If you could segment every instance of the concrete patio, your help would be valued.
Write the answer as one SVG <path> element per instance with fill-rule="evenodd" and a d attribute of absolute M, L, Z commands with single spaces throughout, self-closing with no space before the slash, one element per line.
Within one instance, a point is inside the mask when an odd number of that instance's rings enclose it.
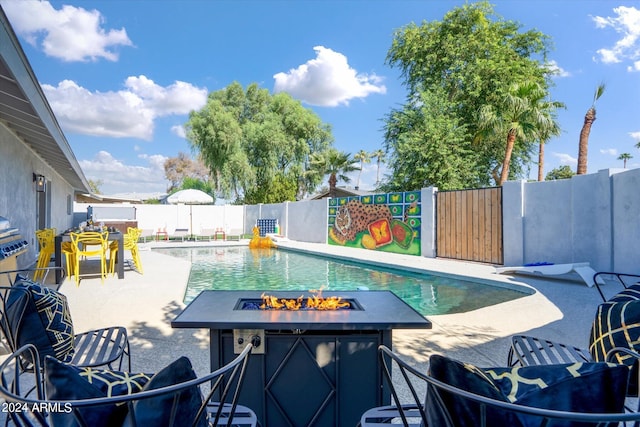
<path fill-rule="evenodd" d="M 514 285 L 528 286 L 536 290 L 534 294 L 516 300 L 461 314 L 429 316 L 434 329 L 421 331 L 401 330 L 393 332 L 394 349 L 417 365 L 425 368 L 430 354 L 439 353 L 481 366 L 500 366 L 506 363 L 510 335 L 518 333 L 530 334 L 583 347 L 587 346 L 593 313 L 600 299 L 595 288 L 590 288 L 580 281 L 494 274 L 494 267 L 489 265 L 384 253 L 333 246 L 286 241 L 278 243 L 281 247 L 350 259 L 361 259 L 367 262 L 405 268 L 414 271 L 425 270 L 444 275 L 466 277 L 510 287 Z M 169 322 L 184 308 L 183 298 L 190 271 L 190 262 L 152 251 L 153 246 L 168 247 L 166 242 L 151 242 L 141 245 L 141 257 L 144 268 L 143 276 L 127 266 L 124 281 L 111 276 L 101 284 L 100 278 L 83 278 L 78 288 L 73 280 L 67 279 L 60 289 L 68 298 L 76 332 L 111 325 L 121 325 L 128 328 L 132 348 L 134 371 L 155 372 L 182 355 L 189 356 L 199 374 L 208 372 L 208 331 L 172 329 Z M 226 242 L 197 242 L 198 245 L 224 245 Z M 191 245 L 195 242 L 180 242 L 168 244 Z"/>

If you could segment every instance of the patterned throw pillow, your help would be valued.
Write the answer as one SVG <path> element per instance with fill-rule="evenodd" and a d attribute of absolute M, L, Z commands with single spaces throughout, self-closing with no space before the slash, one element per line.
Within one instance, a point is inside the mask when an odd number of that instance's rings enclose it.
<path fill-rule="evenodd" d="M 481 369 L 471 364 L 465 363 L 439 355 L 431 355 L 429 365 L 429 375 L 438 380 L 455 387 L 497 400 L 507 402 L 506 397 L 487 374 Z M 477 427 L 481 407 L 476 403 L 447 392 L 439 391 L 442 402 L 435 398 L 432 392 L 428 390 L 426 397 L 426 411 L 429 426 L 439 426 L 450 425 L 450 415 L 454 416 L 455 425 L 459 427 Z M 522 425 L 516 416 L 491 408 L 487 408 L 487 426 L 507 426 L 518 427 Z"/>
<path fill-rule="evenodd" d="M 430 374 L 435 378 L 459 388 L 498 400 L 534 407 L 564 411 L 590 413 L 601 413 L 622 412 L 629 372 L 624 366 L 604 363 L 582 363 L 517 367 L 480 368 L 438 355 L 433 355 L 430 359 Z M 461 421 L 460 426 L 473 426 L 477 424 L 479 408 L 465 399 L 451 397 L 444 400 L 447 411 Z M 487 425 L 531 426 L 540 424 L 540 418 L 523 414 L 514 415 L 488 408 L 487 413 Z M 551 422 L 549 426 L 564 426 L 575 425 L 568 422 Z M 437 425 L 441 419 L 431 419 L 429 425 Z M 435 405 L 435 399 L 430 400 L 427 395 L 427 404 Z M 427 407 L 428 414 L 432 408 Z"/>
<path fill-rule="evenodd" d="M 46 357 L 44 364 L 45 392 L 48 400 L 61 401 L 107 397 L 132 394 L 141 391 L 151 378 L 152 374 L 121 372 L 88 368 L 82 368 L 63 363 L 51 357 Z M 107 405 L 77 409 L 79 414 L 87 425 L 98 427 L 120 426 L 126 417 L 127 409 L 126 405 L 111 404 Z M 54 426 L 79 426 L 73 413 L 52 412 L 51 415 Z"/>
<path fill-rule="evenodd" d="M 174 395 L 170 394 L 137 401 L 133 405 L 134 418 L 130 412 L 123 426 L 159 426 L 169 420 L 173 404 Z M 183 356 L 170 364 L 154 375 L 144 388 L 144 391 L 152 390 L 169 386 L 192 380 L 197 378 L 189 359 Z M 185 424 L 201 427 L 208 427 L 206 410 L 201 416 L 196 423 L 191 422 L 195 417 L 203 402 L 203 397 L 197 385 L 181 391 L 175 416 L 177 420 L 183 420 Z"/>
<path fill-rule="evenodd" d="M 41 364 L 47 355 L 63 361 L 68 361 L 72 359 L 74 348 L 74 330 L 66 297 L 62 294 L 47 287 L 23 278 L 17 278 L 7 300 L 6 307 L 8 319 L 16 339 L 16 344 L 18 348 L 28 343 L 32 344 L 37 348 Z"/>
<path fill-rule="evenodd" d="M 624 302 L 607 302 L 598 306 L 591 330 L 589 346 L 589 350 L 594 360 L 599 362 L 606 361 L 606 357 L 609 351 L 616 347 L 626 348 L 638 352 L 640 351 L 640 300 L 628 300 Z M 631 380 L 629 386 L 629 394 L 635 394 L 638 388 L 637 359 L 629 355 L 621 353 L 616 353 L 614 361 L 632 368 Z"/>

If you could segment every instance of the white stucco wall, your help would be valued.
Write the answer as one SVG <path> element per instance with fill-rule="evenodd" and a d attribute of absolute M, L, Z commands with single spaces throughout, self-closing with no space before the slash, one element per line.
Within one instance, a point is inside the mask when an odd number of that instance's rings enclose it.
<path fill-rule="evenodd" d="M 541 182 L 509 181 L 503 187 L 503 233 L 504 265 L 520 265 L 539 262 L 563 263 L 588 262 L 598 271 L 617 271 L 640 274 L 640 169 L 627 170 L 605 170 L 564 180 Z M 165 227 L 170 233 L 176 228 L 188 228 L 191 217 L 195 235 L 203 228 L 244 229 L 244 233 L 250 233 L 258 218 L 277 218 L 281 227 L 281 233 L 293 240 L 317 243 L 327 243 L 327 199 L 273 204 L 238 206 L 136 205 L 136 213 L 140 228 L 161 229 Z M 421 192 L 422 204 L 422 257 L 435 257 L 435 188 L 425 188 Z"/>
<path fill-rule="evenodd" d="M 524 183 L 508 182 L 503 186 L 503 225 L 504 265 L 520 265 L 539 262 L 568 263 L 577 262 L 589 262 L 596 271 L 619 271 L 640 274 L 640 222 L 640 169 L 626 170 L 616 170 L 610 169 L 591 174 L 575 176 L 571 179 L 553 181 Z M 522 214 L 518 214 L 520 203 Z"/>
<path fill-rule="evenodd" d="M 628 272 L 640 274 L 640 169 L 633 169 L 612 176 L 612 208 L 611 212 L 613 241 L 612 246 L 612 259 L 609 267 L 609 271 Z"/>
<path fill-rule="evenodd" d="M 315 243 L 327 243 L 327 235 L 328 199 L 324 199 L 295 202 L 289 203 L 289 227 L 287 237 L 293 240 L 297 240 Z"/>

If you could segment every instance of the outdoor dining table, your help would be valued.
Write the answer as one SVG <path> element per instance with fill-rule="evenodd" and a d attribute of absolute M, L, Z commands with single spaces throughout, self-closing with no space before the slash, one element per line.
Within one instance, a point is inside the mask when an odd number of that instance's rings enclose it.
<path fill-rule="evenodd" d="M 124 235 L 120 232 L 109 232 L 108 239 L 110 241 L 118 241 L 118 247 L 116 265 L 116 271 L 119 279 L 124 279 Z M 62 267 L 62 242 L 71 242 L 71 238 L 70 233 L 66 232 L 55 236 L 55 258 L 54 262 L 56 267 Z M 57 285 L 61 284 L 62 278 L 62 274 L 59 268 L 57 268 L 55 273 L 56 275 L 55 279 Z"/>

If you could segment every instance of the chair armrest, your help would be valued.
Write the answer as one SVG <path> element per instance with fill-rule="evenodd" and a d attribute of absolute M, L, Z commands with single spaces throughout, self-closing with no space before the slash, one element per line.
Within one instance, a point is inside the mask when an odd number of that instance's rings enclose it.
<path fill-rule="evenodd" d="M 511 345 L 508 355 L 508 366 L 513 366 L 517 365 L 524 366 L 557 364 L 579 362 L 591 362 L 592 358 L 588 350 L 572 346 L 566 344 L 529 336 L 521 335 L 515 335 L 511 337 Z"/>
<path fill-rule="evenodd" d="M 608 301 L 603 292 L 601 286 L 607 283 L 607 278 L 610 283 L 612 281 L 617 283 L 622 286 L 623 290 L 627 288 L 632 284 L 640 282 L 640 275 L 624 273 L 609 272 L 603 271 L 594 274 L 593 280 L 600 295 L 603 301 Z"/>
<path fill-rule="evenodd" d="M 55 272 L 58 271 L 61 277 L 60 284 L 55 284 L 57 290 L 66 277 L 66 270 L 62 267 L 50 266 L 52 267 L 46 267 L 38 268 L 36 267 L 4 271 L 0 271 L 0 285 L 6 285 L 13 286 L 13 285 L 18 274 L 25 276 L 32 281 L 34 276 L 37 273 L 42 276 L 42 280 L 36 280 L 42 284 L 46 284 L 48 275 L 53 272 L 55 277 Z"/>

